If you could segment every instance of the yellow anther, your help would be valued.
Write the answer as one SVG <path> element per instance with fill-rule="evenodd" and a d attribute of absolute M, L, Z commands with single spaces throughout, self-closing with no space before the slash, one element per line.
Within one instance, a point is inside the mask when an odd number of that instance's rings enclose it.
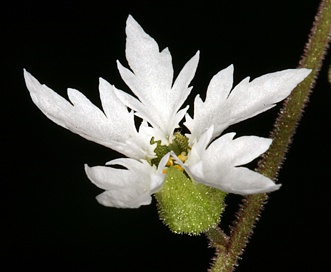
<path fill-rule="evenodd" d="M 180 165 L 176 164 L 174 167 L 183 172 L 184 170 Z"/>
<path fill-rule="evenodd" d="M 173 166 L 179 170 L 183 172 L 184 170 L 180 165 L 176 163 L 172 157 L 169 157 L 169 158 L 166 164 L 166 167 L 170 167 Z M 186 152 L 181 152 L 181 154 L 177 157 L 183 162 L 185 162 L 186 161 L 188 157 Z M 165 168 L 165 169 L 161 171 L 163 172 L 161 173 L 166 174 L 167 170 L 167 168 Z"/>
<path fill-rule="evenodd" d="M 166 164 L 166 166 L 171 167 L 169 166 L 173 166 L 174 163 L 172 158 L 170 156 Z"/>
<path fill-rule="evenodd" d="M 177 157 L 183 162 L 185 162 L 186 161 L 188 157 L 186 152 L 181 152 L 181 154 Z"/>

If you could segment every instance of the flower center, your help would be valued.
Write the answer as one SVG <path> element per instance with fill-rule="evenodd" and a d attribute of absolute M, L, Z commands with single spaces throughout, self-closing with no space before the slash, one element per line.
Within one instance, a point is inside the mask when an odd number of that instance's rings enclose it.
<path fill-rule="evenodd" d="M 174 135 L 174 138 L 171 144 L 167 145 L 161 145 L 161 141 L 155 141 L 154 138 L 151 140 L 151 144 L 157 143 L 157 146 L 154 151 L 157 157 L 151 160 L 151 164 L 154 165 L 158 166 L 160 161 L 164 155 L 166 155 L 168 152 L 173 151 L 182 162 L 185 162 L 188 157 L 188 153 L 190 150 L 188 143 L 188 138 L 177 131 Z M 183 172 L 184 171 L 182 167 L 176 162 L 174 160 L 171 156 L 166 165 L 168 167 L 174 166 L 178 169 Z M 167 172 L 165 168 L 164 173 Z"/>
<path fill-rule="evenodd" d="M 168 167 L 174 166 L 174 167 L 183 172 L 184 172 L 184 169 L 171 157 L 170 156 L 166 165 Z M 188 157 L 186 152 L 184 151 L 182 152 L 181 153 L 181 154 L 177 156 L 180 160 L 184 163 Z M 167 170 L 168 169 L 164 169 L 163 172 L 165 174 Z"/>

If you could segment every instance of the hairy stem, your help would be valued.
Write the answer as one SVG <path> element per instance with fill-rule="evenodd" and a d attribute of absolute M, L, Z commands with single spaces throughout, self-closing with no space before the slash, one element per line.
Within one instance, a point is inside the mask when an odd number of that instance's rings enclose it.
<path fill-rule="evenodd" d="M 291 95 L 285 100 L 283 106 L 275 123 L 271 136 L 273 139 L 273 143 L 262 159 L 259 163 L 258 171 L 264 175 L 272 179 L 276 178 L 288 148 L 291 142 L 297 126 L 302 116 L 304 108 L 309 99 L 309 96 L 314 86 L 319 72 L 323 62 L 324 57 L 327 51 L 331 33 L 331 0 L 326 0 L 321 2 L 317 15 L 302 57 L 299 63 L 299 67 L 312 69 L 312 71 L 308 77 L 292 91 Z"/>
<path fill-rule="evenodd" d="M 320 5 L 307 43 L 302 57 L 299 63 L 299 67 L 312 69 L 311 73 L 291 94 L 285 101 L 277 119 L 271 135 L 274 140 L 270 148 L 260 161 L 257 171 L 266 176 L 272 179 L 276 178 L 298 124 L 301 118 L 303 110 L 306 104 L 317 77 L 327 50 L 330 39 L 331 31 L 331 0 L 323 0 Z M 267 199 L 267 194 L 259 194 L 246 197 L 237 215 L 237 219 L 234 224 L 229 238 L 225 247 L 216 247 L 216 255 L 214 259 L 213 265 L 210 271 L 215 272 L 228 272 L 233 271 L 247 243 L 256 222 L 260 214 Z"/>

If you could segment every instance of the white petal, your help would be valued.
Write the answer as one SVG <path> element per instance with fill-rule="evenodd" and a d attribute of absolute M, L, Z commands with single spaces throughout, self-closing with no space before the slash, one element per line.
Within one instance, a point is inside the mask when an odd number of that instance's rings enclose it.
<path fill-rule="evenodd" d="M 100 188 L 107 190 L 96 197 L 100 204 L 111 207 L 124 208 L 137 208 L 143 205 L 147 205 L 151 203 L 151 195 L 160 189 L 163 183 L 164 177 L 162 171 L 170 155 L 166 155 L 161 161 L 157 170 L 155 166 L 148 165 L 150 164 L 145 160 L 139 161 L 132 159 L 118 159 L 108 162 L 107 165 L 119 165 L 124 167 L 127 169 L 120 169 L 111 167 L 101 166 L 89 167 L 85 164 L 85 170 L 88 177 L 92 182 Z"/>
<path fill-rule="evenodd" d="M 213 134 L 214 128 L 212 125 L 200 138 L 198 142 L 195 142 L 188 155 L 186 162 L 187 165 L 192 165 L 198 163 L 205 155 L 207 147 L 211 140 Z"/>
<path fill-rule="evenodd" d="M 117 147 L 111 148 L 118 151 L 129 157 L 139 159 L 150 158 L 154 157 L 154 150 L 157 145 L 150 145 L 151 136 L 146 134 L 143 128 L 148 124 L 144 123 L 141 125 L 138 133 L 135 127 L 134 112 L 129 113 L 127 108 L 117 97 L 116 93 L 125 93 L 101 78 L 99 87 L 100 91 L 100 97 L 103 109 L 112 125 L 111 130 L 112 136 L 116 141 L 118 143 L 125 143 L 123 144 L 117 144 Z"/>
<path fill-rule="evenodd" d="M 218 163 L 222 162 L 224 163 L 229 163 L 234 166 L 238 166 L 246 164 L 250 162 L 259 156 L 267 150 L 272 142 L 271 139 L 254 136 L 245 136 L 237 138 L 233 140 L 235 133 L 229 133 L 222 136 L 218 139 L 211 143 L 207 151 L 205 156 L 217 158 Z"/>
<path fill-rule="evenodd" d="M 210 146 L 206 149 L 208 141 L 214 131 L 210 129 L 203 134 L 200 140 L 193 145 L 187 160 L 183 166 L 186 172 L 196 181 L 211 187 L 216 188 L 228 193 L 243 194 L 241 195 L 269 192 L 276 190 L 280 187 L 268 178 L 260 174 L 243 167 L 236 167 L 250 162 L 267 150 L 272 140 L 259 137 L 251 136 L 240 137 L 233 140 L 235 133 L 229 133 L 224 135 L 210 144 Z"/>
<path fill-rule="evenodd" d="M 147 194 L 145 194 L 137 196 L 135 192 L 134 191 L 130 192 L 128 192 L 127 188 L 114 188 L 114 189 L 110 191 L 106 191 L 100 194 L 96 197 L 97 200 L 101 205 L 109 207 L 122 208 L 139 208 L 139 207 L 144 205 L 148 205 L 151 203 L 152 199 L 151 195 Z"/>
<path fill-rule="evenodd" d="M 223 112 L 223 116 L 221 116 L 222 112 L 222 107 L 224 103 L 228 97 L 232 87 L 233 81 L 233 65 L 232 65 L 222 70 L 213 77 L 209 85 L 207 90 L 205 102 L 204 103 L 198 94 L 196 97 L 194 103 L 194 119 L 192 119 L 187 113 L 186 118 L 185 126 L 192 132 L 188 136 L 190 140 L 190 144 L 193 145 L 209 127 L 214 126 L 214 127 L 219 125 L 218 122 L 220 118 L 226 118 L 227 114 Z M 213 137 L 214 138 L 217 133 L 214 128 Z"/>
<path fill-rule="evenodd" d="M 232 108 L 231 114 L 234 122 L 238 122 L 254 116 L 269 109 L 274 106 L 274 104 L 282 100 L 288 96 L 294 88 L 310 74 L 311 70 L 307 69 L 290 69 L 264 75 L 255 79 L 247 84 L 242 80 L 243 84 L 239 83 L 230 94 L 229 102 L 238 105 Z"/>
<path fill-rule="evenodd" d="M 227 99 L 229 95 L 233 85 L 233 75 L 234 69 L 233 65 L 231 65 L 226 68 L 222 70 L 213 77 L 210 82 L 207 90 L 207 94 L 206 101 L 215 101 L 215 98 L 216 100 L 221 102 Z"/>
<path fill-rule="evenodd" d="M 291 69 L 268 74 L 255 79 L 251 83 L 248 78 L 245 79 L 236 86 L 230 94 L 230 90 L 232 85 L 233 71 L 233 66 L 229 67 L 219 72 L 211 81 L 208 88 L 205 102 L 202 101 L 199 96 L 196 97 L 194 107 L 194 117 L 193 119 L 187 115 L 185 125 L 192 132 L 189 136 L 191 146 L 212 124 L 214 127 L 214 131 L 212 139 L 220 135 L 225 129 L 231 125 L 252 117 L 271 108 L 278 102 L 286 98 L 295 87 L 308 76 L 311 70 L 305 69 Z"/>
<path fill-rule="evenodd" d="M 128 111 L 125 105 L 118 99 L 112 86 L 104 80 L 100 79 L 100 95 L 102 104 L 106 115 L 98 108 L 91 103 L 83 94 L 76 90 L 72 89 L 68 89 L 68 96 L 72 104 L 49 88 L 45 85 L 41 85 L 31 74 L 24 70 L 24 75 L 26 83 L 33 101 L 46 116 L 57 124 L 87 139 L 103 145 L 131 157 L 139 159 L 154 156 L 153 147 L 149 143 L 149 139 L 143 135 L 139 134 L 136 130 L 134 122 L 134 115 Z"/>
<path fill-rule="evenodd" d="M 130 67 L 137 78 L 137 87 L 143 87 L 148 88 L 148 91 L 153 91 L 153 87 L 164 89 L 166 89 L 173 84 L 173 71 L 171 54 L 166 47 L 161 53 L 155 40 L 146 33 L 144 31 L 138 23 L 130 16 L 129 16 L 126 23 L 126 33 L 127 37 L 126 42 L 126 57 Z M 141 89 L 136 89 L 137 92 L 145 91 Z"/>
<path fill-rule="evenodd" d="M 155 138 L 162 141 L 164 144 L 168 142 L 178 124 L 185 114 L 187 109 L 178 111 L 191 91 L 189 85 L 195 73 L 199 58 L 198 53 L 187 63 L 179 74 L 174 84 L 173 81 L 173 70 L 171 54 L 167 48 L 160 52 L 159 48 L 154 39 L 149 36 L 133 18 L 129 16 L 127 21 L 126 32 L 127 36 L 126 49 L 126 57 L 132 72 L 128 69 L 124 67 L 118 62 L 118 68 L 122 78 L 138 99 L 126 94 L 119 94 L 119 98 L 128 106 L 137 112 L 136 114 L 150 123 L 156 131 Z"/>
<path fill-rule="evenodd" d="M 236 194 L 245 195 L 263 193 L 271 192 L 279 189 L 281 185 L 279 184 L 276 185 L 273 181 L 266 177 L 258 173 L 243 167 L 239 167 L 237 168 L 233 168 L 224 175 L 219 173 L 208 173 L 205 177 L 206 181 L 205 185 L 216 188 L 228 193 L 232 193 Z M 211 175 L 214 174 L 214 176 Z"/>

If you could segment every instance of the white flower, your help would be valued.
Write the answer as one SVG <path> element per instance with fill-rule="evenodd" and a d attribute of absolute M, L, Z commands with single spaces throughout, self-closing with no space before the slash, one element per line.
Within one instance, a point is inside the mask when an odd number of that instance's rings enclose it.
<path fill-rule="evenodd" d="M 269 179 L 255 172 L 241 166 L 251 161 L 266 151 L 271 143 L 270 139 L 249 136 L 233 139 L 235 133 L 229 133 L 219 137 L 228 126 L 254 116 L 269 109 L 288 95 L 298 83 L 302 81 L 311 71 L 304 69 L 294 69 L 268 74 L 249 82 L 249 78 L 245 79 L 232 90 L 233 66 L 226 68 L 213 77 L 207 90 L 207 96 L 204 102 L 197 95 L 194 105 L 194 118 L 187 114 L 188 107 L 181 108 L 191 90 L 189 86 L 198 65 L 199 52 L 189 60 L 174 81 L 171 54 L 167 48 L 160 51 L 156 41 L 148 35 L 130 15 L 127 20 L 126 33 L 126 57 L 131 70 L 125 68 L 118 61 L 118 69 L 122 78 L 136 96 L 136 98 L 116 88 L 101 78 L 99 88 L 103 111 L 96 107 L 80 91 L 68 89 L 69 102 L 44 85 L 40 84 L 33 76 L 24 70 L 24 77 L 33 101 L 46 116 L 57 124 L 85 138 L 120 152 L 129 158 L 116 159 L 108 162 L 106 166 L 85 167 L 87 175 L 92 182 L 106 191 L 97 197 L 98 201 L 105 206 L 132 208 L 150 204 L 152 194 L 158 191 L 162 186 L 169 160 L 182 166 L 191 177 L 198 182 L 227 192 L 241 194 L 251 194 L 276 190 L 281 185 L 276 185 Z M 187 135 L 189 141 L 187 158 L 171 150 L 176 139 L 175 130 L 185 115 L 185 125 L 191 133 Z M 138 132 L 135 126 L 135 116 L 139 116 L 142 120 Z M 158 153 L 156 146 L 164 148 L 165 152 Z M 127 169 L 113 168 L 112 165 L 119 165 Z"/>

